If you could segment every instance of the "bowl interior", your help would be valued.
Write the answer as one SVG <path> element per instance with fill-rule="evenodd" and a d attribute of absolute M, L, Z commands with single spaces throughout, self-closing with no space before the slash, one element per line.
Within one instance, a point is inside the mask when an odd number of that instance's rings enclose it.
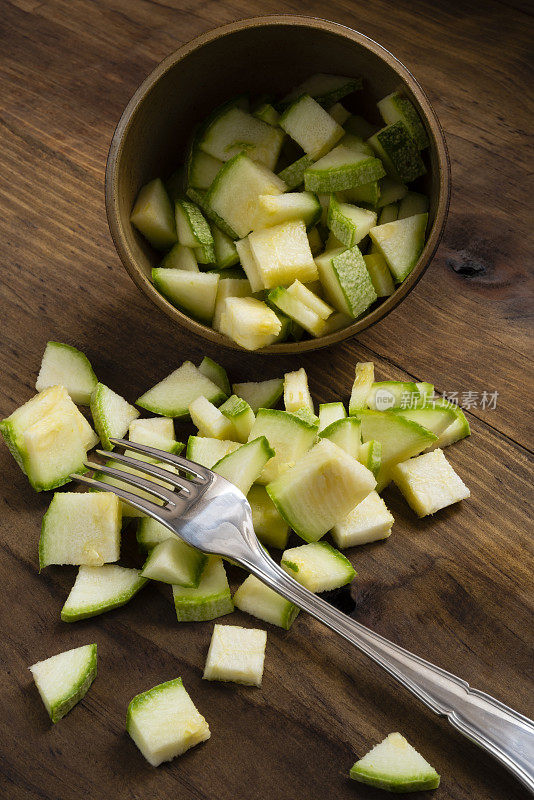
<path fill-rule="evenodd" d="M 126 267 L 141 288 L 155 299 L 148 281 L 151 270 L 161 259 L 130 224 L 129 215 L 140 187 L 156 176 L 167 177 L 184 162 L 188 145 L 195 127 L 218 105 L 239 94 L 282 96 L 302 80 L 315 72 L 363 76 L 365 90 L 356 94 L 351 110 L 381 125 L 375 102 L 401 86 L 417 107 L 426 125 L 432 144 L 424 154 L 429 172 L 417 186 L 430 197 L 430 225 L 434 222 L 440 196 L 440 173 L 436 136 L 425 110 L 409 84 L 411 78 L 399 62 L 365 37 L 341 26 L 316 20 L 286 17 L 284 22 L 277 18 L 235 24 L 206 34 L 169 57 L 151 74 L 134 95 L 120 122 L 112 145 L 107 179 L 108 209 L 113 234 Z M 198 327 L 215 335 L 208 337 L 221 341 L 222 337 L 202 325 Z M 163 303 L 157 303 L 168 312 L 173 307 L 162 298 Z"/>

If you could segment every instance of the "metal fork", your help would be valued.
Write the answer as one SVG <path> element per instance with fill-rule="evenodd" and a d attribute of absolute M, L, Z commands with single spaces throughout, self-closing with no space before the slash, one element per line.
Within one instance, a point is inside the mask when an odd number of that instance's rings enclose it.
<path fill-rule="evenodd" d="M 145 455 L 171 466 L 175 471 L 116 452 L 111 455 L 112 459 L 145 474 L 148 478 L 105 465 L 87 463 L 88 467 L 148 493 L 154 500 L 147 500 L 132 492 L 84 475 L 72 474 L 72 478 L 93 488 L 112 492 L 135 508 L 155 519 L 190 545 L 205 552 L 226 557 L 248 570 L 268 586 L 340 635 L 381 666 L 438 715 L 445 716 L 456 729 L 490 753 L 534 793 L 534 722 L 487 694 L 472 688 L 463 680 L 380 636 L 310 592 L 287 574 L 274 562 L 260 544 L 253 530 L 250 506 L 242 492 L 229 482 L 212 471 L 185 458 L 143 445 L 121 439 L 110 439 L 114 445 Z M 99 455 L 109 458 L 111 453 L 98 450 Z M 151 478 L 164 481 L 165 485 L 154 482 Z"/>

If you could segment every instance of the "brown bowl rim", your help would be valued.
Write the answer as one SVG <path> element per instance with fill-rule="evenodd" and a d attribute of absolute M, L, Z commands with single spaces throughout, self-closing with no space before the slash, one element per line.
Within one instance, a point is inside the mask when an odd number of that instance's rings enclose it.
<path fill-rule="evenodd" d="M 139 106 L 146 95 L 160 78 L 188 54 L 210 42 L 234 32 L 257 26 L 294 25 L 322 29 L 353 40 L 385 61 L 409 87 L 421 106 L 435 144 L 438 160 L 439 188 L 435 218 L 424 248 L 413 270 L 400 286 L 373 311 L 345 328 L 323 337 L 296 342 L 282 342 L 254 351 L 259 354 L 295 354 L 324 348 L 350 338 L 378 322 L 393 310 L 416 285 L 429 265 L 441 241 L 447 217 L 450 199 L 450 160 L 443 130 L 436 114 L 424 90 L 408 68 L 386 48 L 364 34 L 340 23 L 305 15 L 279 15 L 275 14 L 244 18 L 206 31 L 178 48 L 157 65 L 136 90 L 124 110 L 113 134 L 107 160 L 105 178 L 105 206 L 110 232 L 123 266 L 139 289 L 171 318 L 192 332 L 216 344 L 236 350 L 245 350 L 240 345 L 211 328 L 198 322 L 175 307 L 159 293 L 137 264 L 123 231 L 118 206 L 118 194 L 115 190 L 118 164 L 122 152 L 124 139 Z"/>

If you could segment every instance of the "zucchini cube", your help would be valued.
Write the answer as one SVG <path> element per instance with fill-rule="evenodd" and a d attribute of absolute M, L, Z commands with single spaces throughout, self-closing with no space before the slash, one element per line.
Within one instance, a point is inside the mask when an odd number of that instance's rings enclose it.
<path fill-rule="evenodd" d="M 433 513 L 470 496 L 470 491 L 448 462 L 442 450 L 438 448 L 433 451 L 405 461 L 394 466 L 391 472 L 391 477 L 411 507 L 420 518 Z"/>
<path fill-rule="evenodd" d="M 349 560 L 341 553 L 326 542 L 314 542 L 286 550 L 282 555 L 281 566 L 286 572 L 306 588 L 313 592 L 323 592 L 344 586 L 352 581 L 356 573 Z"/>
<path fill-rule="evenodd" d="M 376 491 L 372 491 L 357 505 L 349 513 L 347 517 L 335 524 L 331 531 L 334 541 L 338 547 L 345 548 L 371 542 L 389 537 L 394 520 L 385 503 Z"/>
<path fill-rule="evenodd" d="M 318 276 L 317 268 L 313 259 L 306 231 L 305 223 L 301 220 L 295 220 L 251 233 L 248 238 L 252 254 L 256 262 L 263 286 L 268 289 L 280 286 L 287 286 L 297 279 L 304 283 L 316 280 Z"/>
<path fill-rule="evenodd" d="M 281 115 L 279 122 L 280 127 L 295 141 L 299 144 L 306 153 L 317 159 L 332 149 L 337 142 L 344 136 L 345 131 L 314 99 L 307 94 L 303 94 Z"/>
<path fill-rule="evenodd" d="M 298 614 L 300 609 L 295 605 L 264 584 L 253 575 L 249 575 L 234 594 L 233 600 L 236 608 L 260 619 L 288 630 Z"/>
<path fill-rule="evenodd" d="M 395 179 L 401 182 L 406 183 L 413 181 L 426 173 L 426 168 L 415 142 L 403 121 L 398 121 L 381 129 L 369 139 L 369 143 L 383 163 L 388 173 Z"/>
<path fill-rule="evenodd" d="M 188 622 L 207 621 L 231 613 L 234 609 L 230 590 L 224 566 L 221 557 L 210 555 L 201 577 L 198 587 L 183 587 L 179 585 L 172 585 L 173 599 L 178 622 Z"/>
<path fill-rule="evenodd" d="M 264 486 L 255 483 L 251 488 L 247 496 L 247 499 L 251 507 L 253 527 L 257 537 L 263 544 L 281 549 L 285 547 L 287 543 L 289 532 L 289 527 L 286 521 L 282 518 L 268 494 Z"/>
<path fill-rule="evenodd" d="M 107 492 L 90 492 L 88 493 L 55 493 L 51 503 L 43 518 L 39 547 L 39 563 L 41 569 L 51 564 L 67 564 L 97 566 L 118 560 L 120 555 L 121 511 L 119 497 Z"/>
<path fill-rule="evenodd" d="M 356 781 L 392 792 L 402 793 L 438 788 L 440 781 L 440 776 L 436 771 L 407 741 L 400 733 L 392 733 L 379 744 L 374 747 L 361 759 L 354 764 L 350 771 L 350 777 Z"/>
<path fill-rule="evenodd" d="M 426 148 L 429 144 L 429 140 L 424 126 L 412 102 L 400 92 L 396 91 L 379 101 L 377 105 L 384 122 L 388 125 L 401 121 L 405 124 L 416 144 L 419 150 Z"/>
<path fill-rule="evenodd" d="M 267 346 L 275 341 L 281 332 L 282 324 L 276 313 L 263 302 L 252 297 L 228 297 L 221 315 L 220 324 L 220 331 L 242 347 L 251 351 Z"/>
<path fill-rule="evenodd" d="M 319 276 L 327 298 L 331 304 L 339 311 L 355 319 L 366 311 L 372 303 L 376 301 L 377 296 L 363 257 L 357 245 L 349 249 L 340 248 L 328 251 L 316 259 Z"/>
<path fill-rule="evenodd" d="M 89 644 L 60 653 L 45 660 L 38 662 L 29 668 L 47 711 L 53 723 L 57 722 L 69 712 L 83 697 L 87 692 L 96 676 L 97 668 L 97 644 Z"/>
<path fill-rule="evenodd" d="M 181 677 L 156 686 L 134 697 L 128 707 L 126 727 L 129 734 L 141 752 L 152 766 L 156 766 L 165 761 L 170 760 L 210 737 L 209 727 L 204 717 L 200 714 L 183 685 Z"/>
<path fill-rule="evenodd" d="M 266 631 L 257 629 L 249 629 L 238 626 L 215 624 L 214 627 L 204 670 L 203 678 L 207 680 L 229 681 L 246 685 L 261 686 L 267 637 Z"/>
<path fill-rule="evenodd" d="M 377 158 L 353 147 L 345 144 L 340 144 L 305 170 L 304 181 L 306 190 L 319 193 L 330 193 L 357 188 L 382 178 L 386 173 L 381 161 Z"/>
<path fill-rule="evenodd" d="M 402 282 L 414 268 L 424 248 L 426 231 L 428 220 L 428 213 L 421 213 L 402 219 L 397 219 L 393 221 L 373 227 L 370 231 L 370 236 L 374 244 L 385 259 L 390 270 L 396 282 Z"/>

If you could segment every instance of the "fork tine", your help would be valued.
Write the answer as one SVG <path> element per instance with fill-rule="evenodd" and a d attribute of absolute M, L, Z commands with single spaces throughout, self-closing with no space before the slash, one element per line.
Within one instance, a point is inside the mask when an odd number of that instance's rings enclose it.
<path fill-rule="evenodd" d="M 112 456 L 112 460 L 126 464 L 140 471 L 142 471 L 154 477 L 160 478 L 166 482 L 179 488 L 190 494 L 192 482 L 171 472 L 167 469 L 148 463 L 148 462 L 133 458 L 124 454 L 113 452 Z M 110 453 L 107 451 L 97 450 L 94 452 L 109 459 Z"/>
<path fill-rule="evenodd" d="M 202 483 L 206 483 L 209 478 L 209 471 L 200 465 L 180 456 L 145 445 L 122 439 L 117 439 L 113 438 L 109 441 L 114 445 L 137 452 L 143 453 L 161 461 L 169 463 L 189 473 Z"/>
<path fill-rule="evenodd" d="M 165 518 L 166 510 L 164 506 L 158 505 L 142 498 L 135 494 L 119 487 L 109 484 L 103 482 L 79 473 L 74 473 L 70 475 L 72 479 L 97 490 L 110 492 L 116 495 L 133 507 L 152 517 L 163 524 L 166 524 Z"/>
<path fill-rule="evenodd" d="M 166 502 L 176 505 L 181 497 L 172 491 L 141 476 L 136 475 L 105 465 L 101 465 L 87 461 L 84 464 L 89 468 L 103 474 L 108 475 L 133 486 L 138 489 L 143 490 Z"/>

